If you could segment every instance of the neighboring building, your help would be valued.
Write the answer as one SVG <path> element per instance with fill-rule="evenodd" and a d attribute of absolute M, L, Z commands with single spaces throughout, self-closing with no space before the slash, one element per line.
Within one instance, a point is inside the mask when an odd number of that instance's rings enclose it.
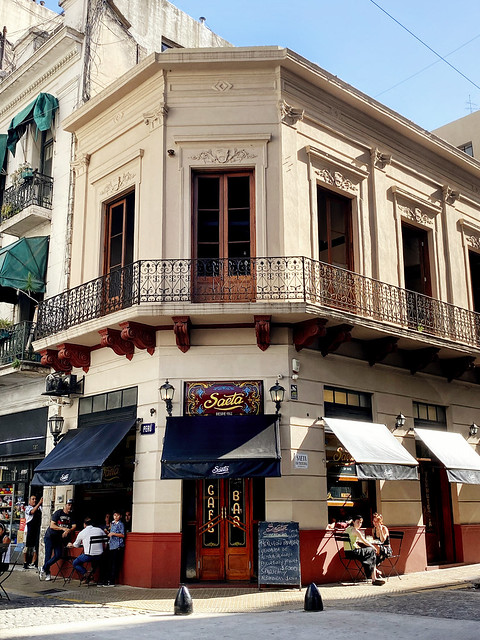
<path fill-rule="evenodd" d="M 133 508 L 133 530 L 128 534 L 123 580 L 129 584 L 174 587 L 181 580 L 252 580 L 257 570 L 256 532 L 259 520 L 299 522 L 303 583 L 337 580 L 340 568 L 331 526 L 359 511 L 368 527 L 373 511 L 382 511 L 389 528 L 405 531 L 400 569 L 407 572 L 447 563 L 480 561 L 480 457 L 474 452 L 480 441 L 471 423 L 480 423 L 479 316 L 475 311 L 480 274 L 471 268 L 480 252 L 480 166 L 462 153 L 289 50 L 273 47 L 207 50 L 176 50 L 153 54 L 63 121 L 66 132 L 75 134 L 75 182 L 69 287 L 40 303 L 35 348 L 57 370 L 85 376 L 84 395 L 63 410 L 67 436 L 37 469 L 38 482 L 74 486 L 78 504 L 110 505 L 115 500 Z M 275 410 L 269 391 L 278 378 L 286 391 L 277 439 Z M 165 379 L 175 390 L 171 419 L 165 417 Z M 121 491 L 122 478 L 133 478 L 133 496 Z M 93 449 L 98 453 L 94 461 L 83 453 Z"/>
<path fill-rule="evenodd" d="M 434 134 L 446 140 L 451 144 L 470 156 L 476 158 L 480 158 L 480 111 L 474 111 L 468 115 L 447 124 L 433 131 Z"/>
<path fill-rule="evenodd" d="M 212 47 L 229 45 L 203 25 L 164 0 L 64 0 L 61 4 L 65 14 L 60 15 L 30 0 L 3 0 L 0 7 L 0 27 L 7 26 L 0 38 L 2 55 L 0 66 L 0 232 L 0 375 L 1 379 L 0 438 L 0 479 L 10 491 L 14 480 L 18 481 L 15 500 L 26 499 L 36 465 L 45 455 L 49 400 L 43 395 L 49 367 L 41 364 L 39 355 L 33 352 L 32 345 L 36 306 L 44 295 L 52 296 L 70 287 L 70 263 L 73 179 L 71 167 L 73 136 L 61 128 L 60 121 L 158 47 Z M 18 512 L 13 527 L 18 528 L 20 517 Z M 51 402 L 50 414 L 56 411 Z"/>

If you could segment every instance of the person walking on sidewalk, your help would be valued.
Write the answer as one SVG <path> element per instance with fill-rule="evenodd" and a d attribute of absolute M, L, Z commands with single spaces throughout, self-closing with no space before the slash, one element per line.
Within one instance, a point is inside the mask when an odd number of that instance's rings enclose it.
<path fill-rule="evenodd" d="M 39 540 L 42 515 L 42 510 L 43 496 L 38 501 L 35 495 L 30 495 L 29 502 L 25 509 L 26 527 L 26 542 L 24 552 L 24 569 L 38 568 L 38 560 Z"/>
<path fill-rule="evenodd" d="M 69 542 L 66 546 L 70 548 L 74 547 L 76 548 L 83 547 L 84 552 L 73 561 L 73 567 L 80 576 L 80 584 L 85 581 L 89 582 L 97 566 L 97 563 L 104 550 L 103 542 L 95 542 L 91 543 L 92 536 L 105 536 L 104 532 L 101 528 L 93 526 L 92 521 L 88 516 L 84 520 L 84 528 L 78 535 L 74 543 Z M 91 562 L 91 571 L 87 577 L 87 571 L 83 565 L 87 562 Z"/>
<path fill-rule="evenodd" d="M 76 524 L 72 522 L 72 518 L 71 514 L 73 505 L 73 500 L 69 499 L 63 508 L 56 511 L 52 516 L 49 528 L 47 530 L 44 537 L 45 549 L 45 562 L 39 573 L 40 579 L 51 580 L 50 569 L 52 565 L 62 558 L 64 548 L 68 541 L 68 537 L 76 528 Z"/>
<path fill-rule="evenodd" d="M 113 521 L 110 527 L 110 531 L 108 535 L 109 539 L 109 565 L 108 580 L 103 586 L 114 586 L 116 582 L 123 560 L 124 547 L 125 529 L 123 522 L 121 520 L 122 516 L 118 510 L 113 513 Z"/>

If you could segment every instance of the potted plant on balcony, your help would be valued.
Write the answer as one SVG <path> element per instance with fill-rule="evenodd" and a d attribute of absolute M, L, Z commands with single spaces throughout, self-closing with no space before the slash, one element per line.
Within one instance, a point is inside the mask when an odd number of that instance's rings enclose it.
<path fill-rule="evenodd" d="M 23 182 L 32 178 L 33 176 L 33 169 L 29 162 L 25 162 L 21 164 L 16 170 L 12 172 L 11 177 L 12 185 L 17 186 Z"/>
<path fill-rule="evenodd" d="M 18 213 L 18 210 L 12 202 L 7 202 L 2 205 L 0 212 L 0 221 L 2 222 L 5 220 L 10 218 L 17 213 Z"/>
<path fill-rule="evenodd" d="M 10 333 L 10 328 L 12 327 L 13 323 L 13 322 L 9 320 L 4 318 L 0 318 L 0 340 L 9 337 Z"/>

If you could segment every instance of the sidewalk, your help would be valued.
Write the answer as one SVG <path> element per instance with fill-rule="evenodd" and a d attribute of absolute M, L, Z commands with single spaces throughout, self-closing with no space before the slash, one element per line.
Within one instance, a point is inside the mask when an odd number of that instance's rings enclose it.
<path fill-rule="evenodd" d="M 151 589 L 132 587 L 123 585 L 109 588 L 93 586 L 79 586 L 78 579 L 64 585 L 61 579 L 49 582 L 41 582 L 34 570 L 24 571 L 16 569 L 5 584 L 6 590 L 14 602 L 15 596 L 44 597 L 82 604 L 92 604 L 112 606 L 139 612 L 159 613 L 172 612 L 177 589 Z M 260 592 L 254 585 L 244 586 L 232 586 L 224 585 L 208 586 L 204 584 L 187 585 L 193 600 L 193 605 L 195 613 L 236 613 L 259 612 L 303 609 L 305 589 L 266 587 Z M 324 604 L 342 608 L 342 602 L 354 601 L 380 595 L 391 595 L 422 590 L 451 587 L 458 587 L 480 582 L 480 564 L 428 571 L 391 578 L 382 587 L 374 587 L 370 583 L 318 585 Z"/>

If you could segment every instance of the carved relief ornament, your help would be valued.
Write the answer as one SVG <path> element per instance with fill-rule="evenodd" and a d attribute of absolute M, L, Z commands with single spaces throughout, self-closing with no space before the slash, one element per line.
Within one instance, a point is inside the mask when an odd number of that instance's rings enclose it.
<path fill-rule="evenodd" d="M 299 121 L 303 119 L 304 115 L 304 110 L 302 109 L 295 108 L 287 103 L 286 101 L 282 101 L 280 105 L 280 116 L 283 123 L 288 125 L 293 126 Z"/>
<path fill-rule="evenodd" d="M 90 161 L 91 155 L 84 153 L 77 153 L 74 161 L 71 162 L 71 167 L 74 172 L 76 177 L 82 176 L 86 171 Z"/>
<path fill-rule="evenodd" d="M 392 158 L 391 154 L 382 153 L 379 149 L 376 148 L 371 151 L 373 165 L 377 168 L 383 170 L 387 165 L 391 164 Z"/>
<path fill-rule="evenodd" d="M 130 172 L 125 172 L 124 174 L 108 182 L 100 193 L 102 195 L 111 195 L 119 191 L 132 182 L 135 177 L 135 174 Z"/>
<path fill-rule="evenodd" d="M 460 193 L 447 185 L 445 185 L 442 189 L 443 198 L 445 203 L 451 205 L 453 205 L 460 196 Z"/>
<path fill-rule="evenodd" d="M 165 124 L 166 119 L 168 112 L 168 108 L 166 104 L 162 104 L 152 111 L 143 114 L 144 122 L 150 129 L 151 132 L 160 126 Z"/>
<path fill-rule="evenodd" d="M 471 235 L 469 236 L 465 236 L 466 243 L 472 248 L 477 249 L 475 250 L 480 250 L 480 237 L 476 235 Z"/>
<path fill-rule="evenodd" d="M 198 154 L 190 157 L 191 160 L 197 161 L 201 161 L 205 164 L 209 163 L 218 164 L 231 164 L 240 163 L 246 160 L 257 158 L 256 154 L 251 153 L 246 149 L 239 149 L 235 148 L 231 149 L 227 148 L 221 148 L 217 149 L 210 149 L 199 152 Z"/>
<path fill-rule="evenodd" d="M 413 207 L 406 205 L 398 204 L 398 208 L 400 213 L 403 217 L 422 225 L 432 227 L 434 224 L 434 217 L 430 214 L 418 207 Z"/>
<path fill-rule="evenodd" d="M 358 190 L 358 184 L 353 183 L 350 179 L 344 176 L 341 172 L 337 171 L 333 171 L 327 168 L 321 169 L 315 169 L 315 172 L 323 182 L 349 192 L 356 193 Z"/>

